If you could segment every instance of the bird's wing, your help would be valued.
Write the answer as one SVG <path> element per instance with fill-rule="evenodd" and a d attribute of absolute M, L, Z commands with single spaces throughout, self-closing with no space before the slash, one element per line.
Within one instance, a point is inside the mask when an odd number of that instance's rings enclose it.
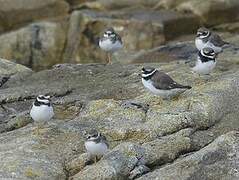
<path fill-rule="evenodd" d="M 121 35 L 115 34 L 116 35 L 112 38 L 111 39 L 114 44 L 116 41 L 120 41 L 121 45 L 122 44 L 122 40 L 120 36 Z"/>
<path fill-rule="evenodd" d="M 109 146 L 108 142 L 105 136 L 103 134 L 101 137 L 101 142 L 106 144 L 107 146 L 108 148 Z"/>
<path fill-rule="evenodd" d="M 219 35 L 217 34 L 213 34 L 210 36 L 210 40 L 212 41 L 215 46 L 217 46 L 221 47 L 226 44 L 228 44 L 228 42 L 223 41 Z"/>
<path fill-rule="evenodd" d="M 184 86 L 180 84 L 179 84 L 173 80 L 170 76 L 163 72 L 157 71 L 152 78 L 152 81 L 155 88 L 163 90 L 169 90 L 177 88 L 191 88 L 188 86 Z"/>
<path fill-rule="evenodd" d="M 119 42 L 120 40 L 121 45 L 122 44 L 122 40 L 120 35 L 116 34 L 116 37 Z"/>

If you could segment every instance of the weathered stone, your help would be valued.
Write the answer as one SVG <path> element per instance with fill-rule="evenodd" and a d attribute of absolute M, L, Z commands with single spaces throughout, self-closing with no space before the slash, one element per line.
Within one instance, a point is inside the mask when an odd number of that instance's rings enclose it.
<path fill-rule="evenodd" d="M 33 73 L 31 72 L 33 71 L 28 68 L 19 64 L 14 63 L 8 60 L 7 60 L 0 58 L 0 76 L 9 76 L 17 74 L 18 75 L 22 73 Z"/>
<path fill-rule="evenodd" d="M 213 27 L 213 29 L 221 31 L 232 32 L 230 33 L 235 33 L 239 32 L 239 22 L 235 22 L 233 23 L 227 23 L 223 24 Z"/>
<path fill-rule="evenodd" d="M 78 5 L 87 1 L 88 0 L 65 0 L 72 6 Z"/>
<path fill-rule="evenodd" d="M 196 60 L 197 60 L 197 53 L 198 51 L 195 46 L 194 41 L 195 35 L 189 35 L 185 37 L 182 38 L 187 39 L 191 40 L 190 41 L 178 42 L 174 40 L 165 45 L 153 48 L 149 50 L 142 50 L 136 53 L 132 54 L 124 54 L 121 56 L 119 56 L 119 61 L 123 62 L 128 63 L 143 63 L 147 60 L 148 63 L 161 62 L 181 61 L 185 61 L 191 65 L 194 65 Z M 237 52 L 239 45 L 238 41 L 239 37 L 239 36 L 233 34 L 217 31 L 214 30 L 220 30 L 220 26 L 218 26 L 211 29 L 214 32 L 218 34 L 226 41 L 230 42 L 229 48 L 224 48 L 224 52 L 220 54 L 218 58 L 220 63 L 224 63 L 224 68 L 233 64 L 230 63 L 237 64 L 238 60 L 237 56 Z M 229 55 L 232 60 L 228 61 L 228 57 Z M 220 68 L 223 68 L 223 66 L 220 66 Z M 219 59 L 224 59 L 223 61 Z M 123 59 L 127 59 L 125 60 L 123 61 Z"/>
<path fill-rule="evenodd" d="M 210 25 L 214 25 L 219 24 L 225 22 L 230 22 L 237 21 L 239 16 L 239 10 L 238 12 L 239 6 L 239 1 L 231 0 L 211 0 L 205 1 L 193 0 L 189 0 L 177 6 L 177 10 L 185 12 L 190 12 L 200 17 L 201 21 L 205 24 Z"/>
<path fill-rule="evenodd" d="M 127 63 L 144 63 L 147 58 L 147 60 L 148 63 L 161 62 L 167 62 L 181 60 L 185 61 L 190 60 L 196 60 L 197 52 L 197 50 L 194 45 L 194 42 L 190 41 L 191 42 L 183 42 L 175 43 L 175 42 L 167 44 L 167 45 L 156 47 L 152 49 L 148 50 L 142 50 L 135 54 L 130 56 L 131 55 L 127 56 L 126 54 Z M 124 57 L 120 57 L 120 59 L 122 58 L 126 58 Z"/>
<path fill-rule="evenodd" d="M 113 149 L 110 153 L 106 154 L 100 162 L 94 165 L 89 166 L 84 169 L 79 173 L 72 177 L 72 179 L 100 179 L 98 178 L 107 179 L 123 179 L 128 177 L 134 169 L 141 166 L 139 165 L 148 165 L 152 166 L 156 163 L 161 164 L 172 161 L 177 156 L 183 151 L 186 151 L 190 149 L 190 140 L 189 135 L 190 137 L 191 131 L 189 130 L 183 130 L 178 133 L 162 139 L 158 139 L 148 143 L 144 144 L 141 146 L 137 144 L 128 143 L 124 143 L 120 145 Z"/>
<path fill-rule="evenodd" d="M 14 130 L 23 127 L 32 122 L 31 118 L 30 117 L 30 116 L 25 115 L 29 112 L 21 114 L 20 114 L 13 116 L 6 120 L 5 121 L 7 122 L 0 123 L 0 133 L 1 133 Z M 5 111 L 10 109 L 4 109 Z"/>
<path fill-rule="evenodd" d="M 132 8 L 130 7 L 139 8 L 151 8 L 155 6 L 157 4 L 158 0 L 146 0 L 148 1 L 142 0 L 136 0 L 138 1 L 130 0 L 123 0 L 119 1 L 109 0 L 98 0 L 96 1 L 88 2 L 88 1 L 75 7 L 76 8 L 85 8 L 101 10 L 116 10 L 126 8 Z"/>
<path fill-rule="evenodd" d="M 160 0 L 155 6 L 154 8 L 155 10 L 160 9 L 174 9 L 179 5 L 184 2 L 189 1 L 187 0 Z"/>
<path fill-rule="evenodd" d="M 86 166 L 93 163 L 92 160 L 92 159 L 88 153 L 84 153 L 82 154 L 78 157 L 73 158 L 73 159 L 66 163 L 66 169 L 69 174 L 67 175 L 71 176 L 76 174 L 80 171 Z"/>
<path fill-rule="evenodd" d="M 191 179 L 198 180 L 205 179 L 238 179 L 239 175 L 238 171 L 239 171 L 238 165 L 239 161 L 239 132 L 235 131 L 234 132 L 230 132 L 217 138 L 216 140 L 204 148 L 199 151 L 185 157 L 172 164 L 164 166 L 164 167 L 157 169 L 152 172 L 145 175 L 138 179 L 145 180 L 151 179 L 166 180 L 177 178 L 182 180 Z"/>
<path fill-rule="evenodd" d="M 110 179 L 123 179 L 140 176 L 145 172 L 143 166 L 150 168 L 153 173 L 162 170 L 166 167 L 176 167 L 178 162 L 185 160 L 190 167 L 194 167 L 194 162 L 199 162 L 196 157 L 205 157 L 200 154 L 195 157 L 195 161 L 190 160 L 189 156 L 194 158 L 192 152 L 199 150 L 208 145 L 214 146 L 214 143 L 210 144 L 215 138 L 229 131 L 236 130 L 238 126 L 239 85 L 238 58 L 238 50 L 234 47 L 228 47 L 219 57 L 215 70 L 205 82 L 197 83 L 200 77 L 191 73 L 190 68 L 182 61 L 161 64 L 157 63 L 153 64 L 122 65 L 118 64 L 112 65 L 90 64 L 86 65 L 68 64 L 55 65 L 52 69 L 34 73 L 28 69 L 7 61 L 3 61 L 3 65 L 10 64 L 10 70 L 17 73 L 12 75 L 7 73 L 10 77 L 3 85 L 0 92 L 0 125 L 1 129 L 0 138 L 0 159 L 1 163 L 0 178 L 41 179 L 64 179 L 72 177 L 74 179 L 96 179 L 101 176 Z M 161 97 L 156 97 L 151 94 L 143 87 L 139 75 L 142 67 L 147 65 L 162 69 L 180 83 L 191 85 L 193 88 L 172 101 L 162 101 Z M 35 97 L 40 94 L 48 94 L 53 96 L 52 100 L 56 116 L 37 133 L 36 125 L 24 120 L 30 117 L 27 114 Z M 107 137 L 111 149 L 99 162 L 92 164 L 88 160 L 84 147 L 84 132 L 92 128 L 97 129 Z M 172 52 L 175 52 L 176 60 L 180 58 L 181 54 L 186 57 L 186 53 L 180 53 L 181 46 L 172 46 Z M 238 44 L 237 36 L 231 36 L 225 40 Z M 237 140 L 225 140 L 221 142 L 223 149 L 229 141 L 233 143 Z M 202 175 L 192 170 L 192 177 Z M 4 66 L 0 72 L 0 76 L 6 72 Z M 212 154 L 213 160 L 202 160 L 206 163 L 216 160 Z M 171 45 L 163 50 L 170 52 Z M 185 43 L 187 47 L 191 47 L 190 43 Z M 21 70 L 13 69 L 19 66 Z M 2 126 L 9 124 L 9 128 Z M 173 168 L 169 172 L 175 172 Z M 192 60 L 190 55 L 188 60 Z"/>
<path fill-rule="evenodd" d="M 4 0 L 0 0 L 1 7 L 0 8 L 0 32 L 10 30 L 17 27 L 21 26 L 32 21 L 41 19 L 46 18 L 50 18 L 59 16 L 63 16 L 67 15 L 69 8 L 68 4 L 63 0 L 46 0 L 42 1 L 34 0 L 10 0 L 12 1 Z"/>
<path fill-rule="evenodd" d="M 0 42 L 1 40 L 0 49 L 0 54 L 3 58 L 12 60 L 16 62 L 27 66 L 37 70 L 49 67 L 57 63 L 61 62 L 64 46 L 66 39 L 66 28 L 64 23 L 46 22 L 42 22 L 40 23 L 35 23 L 23 28 L 0 36 Z"/>
<path fill-rule="evenodd" d="M 143 175 L 144 174 L 148 173 L 150 170 L 147 166 L 143 165 L 139 165 L 136 167 L 130 172 L 129 179 L 134 179 Z"/>
<path fill-rule="evenodd" d="M 142 49 L 149 49 L 164 43 L 168 40 L 180 35 L 194 32 L 199 25 L 197 20 L 194 16 L 181 14 L 175 12 L 163 11 L 153 11 L 135 10 L 119 12 L 121 11 L 104 13 L 93 11 L 82 10 L 72 13 L 68 38 L 68 42 L 66 46 L 65 60 L 73 59 L 79 62 L 90 62 L 95 59 L 105 62 L 107 54 L 98 48 L 98 38 L 105 29 L 106 27 L 113 26 L 118 33 L 122 36 L 125 52 L 136 51 Z"/>

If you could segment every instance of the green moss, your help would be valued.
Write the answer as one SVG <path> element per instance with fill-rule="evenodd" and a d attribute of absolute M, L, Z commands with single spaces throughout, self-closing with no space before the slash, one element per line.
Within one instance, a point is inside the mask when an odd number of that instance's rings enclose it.
<path fill-rule="evenodd" d="M 28 167 L 25 171 L 25 176 L 31 178 L 33 178 L 40 177 L 41 173 L 32 169 L 33 168 Z"/>
<path fill-rule="evenodd" d="M 124 150 L 124 155 L 130 158 L 130 157 L 134 156 L 138 156 L 137 155 L 136 153 L 132 151 L 126 150 L 125 152 Z"/>

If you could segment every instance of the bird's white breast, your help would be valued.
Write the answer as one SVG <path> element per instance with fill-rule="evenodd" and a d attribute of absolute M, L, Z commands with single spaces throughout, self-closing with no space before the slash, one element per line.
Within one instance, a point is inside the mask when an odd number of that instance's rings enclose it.
<path fill-rule="evenodd" d="M 192 68 L 193 71 L 199 74 L 206 75 L 206 74 L 210 74 L 215 67 L 216 65 L 216 61 L 212 61 L 204 62 L 201 61 L 199 57 L 197 60 L 197 61 L 196 65 Z"/>
<path fill-rule="evenodd" d="M 104 40 L 100 40 L 99 43 L 100 48 L 104 50 L 105 51 L 114 53 L 112 52 L 114 52 L 122 48 L 123 45 L 122 44 L 120 41 L 115 41 L 115 43 L 113 43 L 110 39 L 106 39 Z"/>
<path fill-rule="evenodd" d="M 205 44 L 201 39 L 197 38 L 195 40 L 195 45 L 196 47 L 199 51 L 204 48 Z"/>
<path fill-rule="evenodd" d="M 181 88 L 177 88 L 168 90 L 164 90 L 156 89 L 153 85 L 151 80 L 147 80 L 146 82 L 146 80 L 142 78 L 142 82 L 144 86 L 154 94 L 157 95 L 162 96 L 160 97 L 168 99 L 178 95 L 186 91 L 186 89 Z"/>
<path fill-rule="evenodd" d="M 106 153 L 108 148 L 106 144 L 104 143 L 96 143 L 93 141 L 86 141 L 85 143 L 85 147 L 88 153 L 92 155 L 102 155 Z"/>
<path fill-rule="evenodd" d="M 34 121 L 38 122 L 45 121 L 49 121 L 54 115 L 53 107 L 51 106 L 43 105 L 37 106 L 33 105 L 31 110 L 30 113 L 31 116 Z"/>

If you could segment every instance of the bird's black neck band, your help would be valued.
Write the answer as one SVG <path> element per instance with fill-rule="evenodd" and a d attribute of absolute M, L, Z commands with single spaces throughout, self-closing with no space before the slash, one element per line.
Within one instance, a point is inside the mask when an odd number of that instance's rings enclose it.
<path fill-rule="evenodd" d="M 198 54 L 201 61 L 203 62 L 214 61 L 215 63 L 215 58 L 211 58 L 203 56 L 200 52 Z"/>
<path fill-rule="evenodd" d="M 51 103 L 49 102 L 47 103 L 38 101 L 37 99 L 34 103 L 35 107 L 36 106 L 44 105 L 51 106 Z"/>
<path fill-rule="evenodd" d="M 154 74 L 154 73 L 146 77 L 142 77 L 143 79 L 147 81 L 151 79 L 151 78 Z"/>

